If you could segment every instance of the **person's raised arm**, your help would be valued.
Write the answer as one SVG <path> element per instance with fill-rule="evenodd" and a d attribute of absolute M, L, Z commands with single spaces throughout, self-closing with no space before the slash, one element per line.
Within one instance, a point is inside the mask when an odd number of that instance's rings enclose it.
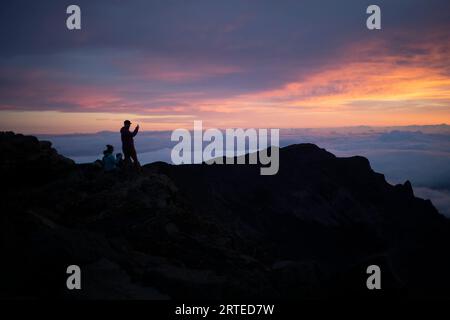
<path fill-rule="evenodd" d="M 136 136 L 139 130 L 139 126 L 138 124 L 133 132 L 133 137 Z"/>

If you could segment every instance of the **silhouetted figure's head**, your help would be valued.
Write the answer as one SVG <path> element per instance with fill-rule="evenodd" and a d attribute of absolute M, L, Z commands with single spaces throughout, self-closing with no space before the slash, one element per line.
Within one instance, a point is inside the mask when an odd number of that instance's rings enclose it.
<path fill-rule="evenodd" d="M 108 154 L 112 154 L 114 151 L 114 147 L 111 145 L 106 145 L 106 151 L 105 149 L 103 153 L 104 155 Z"/>
<path fill-rule="evenodd" d="M 124 123 L 124 127 L 129 128 L 131 125 L 131 121 L 127 120 L 125 120 Z"/>

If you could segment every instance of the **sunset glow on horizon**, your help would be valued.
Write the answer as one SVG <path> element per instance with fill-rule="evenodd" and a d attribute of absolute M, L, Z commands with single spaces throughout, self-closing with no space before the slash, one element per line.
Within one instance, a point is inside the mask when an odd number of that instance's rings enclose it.
<path fill-rule="evenodd" d="M 8 31 L 20 26 L 28 31 L 11 40 L 11 46 L 0 54 L 0 129 L 33 134 L 89 133 L 107 130 L 116 132 L 126 118 L 140 124 L 143 130 L 169 130 L 192 127 L 193 120 L 202 120 L 207 127 L 280 128 L 357 126 L 362 125 L 379 126 L 450 124 L 450 22 L 443 12 L 450 7 L 445 1 L 437 1 L 434 7 L 414 7 L 415 1 L 403 2 L 404 8 L 381 1 L 381 7 L 386 14 L 382 31 L 364 30 L 364 14 L 358 1 L 323 15 L 310 5 L 287 2 L 280 8 L 273 2 L 211 5 L 201 1 L 177 6 L 151 5 L 152 18 L 139 15 L 146 3 L 128 6 L 122 17 L 117 9 L 124 5 L 116 1 L 101 23 L 93 18 L 101 9 L 100 5 L 79 1 L 86 15 L 85 27 L 77 33 L 66 32 L 63 28 L 51 31 L 60 21 L 55 18 L 36 22 L 39 17 L 26 15 L 14 21 L 5 17 L 2 21 L 2 35 L 12 39 Z M 35 9 L 54 17 L 62 7 L 46 3 Z M 20 4 L 10 5 L 1 14 L 10 15 L 21 10 Z M 408 11 L 414 23 L 400 16 L 402 10 Z M 114 25 L 114 21 L 123 21 L 123 31 Z M 127 15 L 136 15 L 132 21 L 126 20 Z M 49 39 L 39 42 L 44 32 Z M 206 11 L 197 11 L 201 6 Z"/>

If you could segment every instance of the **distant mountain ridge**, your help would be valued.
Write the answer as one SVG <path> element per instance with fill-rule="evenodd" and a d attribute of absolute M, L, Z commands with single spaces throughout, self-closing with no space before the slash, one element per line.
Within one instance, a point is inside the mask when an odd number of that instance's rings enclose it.
<path fill-rule="evenodd" d="M 1 187 L 2 201 L 1 220 L 3 261 L 1 265 L 0 296 L 10 298 L 58 297 L 63 298 L 140 298 L 145 299 L 218 298 L 359 298 L 367 296 L 414 298 L 448 297 L 450 259 L 449 255 L 450 221 L 439 214 L 430 201 L 415 198 L 410 182 L 394 186 L 386 182 L 383 175 L 373 171 L 368 160 L 362 157 L 339 158 L 313 144 L 291 145 L 280 149 L 280 169 L 276 176 L 260 176 L 259 165 L 187 165 L 175 166 L 160 162 L 145 165 L 142 172 L 105 173 L 93 164 L 79 165 L 57 153 L 48 142 L 10 132 L 0 134 L 0 171 L 4 182 Z M 83 291 L 68 291 L 65 287 L 66 267 L 71 264 L 80 265 L 83 276 Z M 382 292 L 373 292 L 366 289 L 366 267 L 372 264 L 380 265 L 382 272 Z"/>

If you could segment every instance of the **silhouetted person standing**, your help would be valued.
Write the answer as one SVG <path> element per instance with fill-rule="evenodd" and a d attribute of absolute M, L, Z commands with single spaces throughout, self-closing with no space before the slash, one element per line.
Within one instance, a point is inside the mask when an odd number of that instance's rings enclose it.
<path fill-rule="evenodd" d="M 124 162 L 126 166 L 130 166 L 132 158 L 135 167 L 139 168 L 140 164 L 137 158 L 137 155 L 134 144 L 134 138 L 137 134 L 139 130 L 139 125 L 137 125 L 134 131 L 130 132 L 131 121 L 125 119 L 124 123 L 124 127 L 122 127 L 120 131 L 121 135 L 122 145 L 122 149 L 124 156 Z"/>

